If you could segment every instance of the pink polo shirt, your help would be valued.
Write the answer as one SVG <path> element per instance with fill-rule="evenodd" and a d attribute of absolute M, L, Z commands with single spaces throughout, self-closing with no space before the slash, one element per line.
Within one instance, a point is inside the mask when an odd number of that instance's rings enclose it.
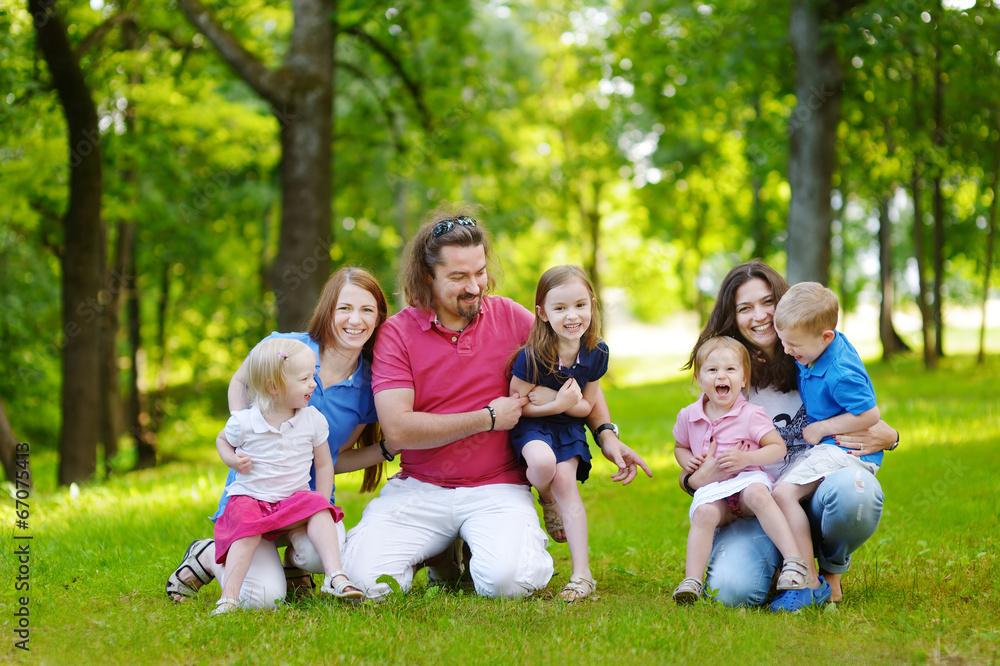
<path fill-rule="evenodd" d="M 716 458 L 742 441 L 750 443 L 750 450 L 760 449 L 760 438 L 775 428 L 774 423 L 762 407 L 749 403 L 741 393 L 731 410 L 714 421 L 710 420 L 704 410 L 704 404 L 708 398 L 703 392 L 696 401 L 679 412 L 673 433 L 677 446 L 690 449 L 695 456 L 707 453 L 712 437 L 717 441 Z M 748 466 L 745 470 L 762 470 L 761 466 Z"/>
<path fill-rule="evenodd" d="M 486 296 L 479 314 L 460 334 L 435 324 L 435 313 L 408 307 L 390 318 L 380 327 L 374 353 L 372 388 L 374 393 L 393 388 L 414 389 L 414 411 L 444 414 L 468 412 L 483 408 L 496 398 L 509 395 L 509 366 L 513 355 L 526 339 L 534 318 L 522 305 L 504 297 Z M 506 431 L 482 432 L 434 449 L 402 451 L 400 475 L 445 487 L 464 487 L 500 483 L 527 484 L 523 466 L 519 463 Z"/>

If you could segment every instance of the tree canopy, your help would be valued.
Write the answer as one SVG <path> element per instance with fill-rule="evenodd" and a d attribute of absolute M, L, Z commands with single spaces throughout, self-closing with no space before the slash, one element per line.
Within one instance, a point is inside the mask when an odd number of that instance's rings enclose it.
<path fill-rule="evenodd" d="M 392 292 L 400 250 L 426 210 L 443 199 L 481 202 L 503 262 L 505 294 L 530 304 L 537 276 L 553 263 L 580 263 L 603 291 L 620 290 L 635 317 L 649 321 L 680 308 L 706 314 L 720 279 L 734 263 L 757 255 L 793 275 L 827 280 L 849 309 L 864 290 L 886 296 L 883 344 L 894 353 L 892 309 L 912 305 L 923 315 L 925 362 L 947 351 L 940 311 L 943 303 L 985 304 L 995 261 L 996 187 L 1000 149 L 1000 11 L 992 2 L 949 0 L 689 3 L 676 0 L 553 3 L 488 1 L 378 5 L 356 0 L 290 3 L 262 1 L 34 0 L 0 6 L 0 275 L 3 279 L 0 396 L 16 436 L 54 448 L 90 446 L 60 481 L 90 477 L 97 443 L 110 458 L 124 433 L 155 463 L 156 435 L 174 408 L 168 389 L 226 380 L 254 342 L 275 327 L 299 328 L 331 266 L 364 265 Z M 66 103 L 65 71 L 79 71 L 75 99 L 90 99 L 95 116 L 90 130 L 83 111 Z M 93 425 L 72 414 L 72 396 L 92 391 L 98 413 Z M 87 352 L 72 354 L 85 319 L 96 327 Z M 68 70 L 54 68 L 51 49 L 62 39 Z M 804 8 L 816 11 L 807 33 L 796 33 Z M 96 354 L 92 368 L 73 364 Z"/>

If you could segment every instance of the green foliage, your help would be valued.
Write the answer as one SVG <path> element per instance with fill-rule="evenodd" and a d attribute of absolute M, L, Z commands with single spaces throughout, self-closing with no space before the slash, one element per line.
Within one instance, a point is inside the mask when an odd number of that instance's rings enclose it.
<path fill-rule="evenodd" d="M 331 16 L 337 31 L 332 249 L 334 264 L 363 264 L 393 293 L 399 253 L 426 210 L 444 199 L 481 201 L 504 271 L 502 292 L 530 306 L 538 276 L 553 263 L 595 264 L 610 317 L 651 322 L 683 309 L 705 316 L 722 277 L 734 263 L 759 255 L 780 268 L 789 197 L 787 136 L 795 103 L 787 5 L 750 0 L 714 5 L 664 0 L 595 5 L 582 2 L 432 3 L 422 0 L 391 7 L 347 0 Z M 175 410 L 165 395 L 175 386 L 225 380 L 255 341 L 272 329 L 276 307 L 269 268 L 277 251 L 281 193 L 278 170 L 282 110 L 269 109 L 172 4 L 98 1 L 60 5 L 81 61 L 101 117 L 109 256 L 126 224 L 136 224 L 137 285 L 141 304 L 140 386 L 152 403 Z M 923 1 L 862 3 L 835 31 L 846 72 L 837 178 L 839 202 L 832 282 L 847 307 L 875 299 L 875 219 L 881 198 L 890 201 L 897 307 L 912 303 L 913 168 L 921 165 L 925 224 L 930 177 L 941 174 L 945 204 L 945 294 L 949 302 L 972 303 L 980 299 L 999 130 L 996 78 L 1000 11 L 984 2 L 962 13 Z M 44 447 L 55 442 L 59 424 L 59 266 L 68 177 L 64 119 L 35 45 L 32 23 L 22 2 L 0 6 L 0 272 L 4 280 L 0 391 L 18 433 Z M 282 63 L 293 26 L 290 3 L 208 1 L 224 27 L 269 67 Z M 933 127 L 934 67 L 943 72 L 944 127 Z M 98 40 L 87 39 L 107 20 L 111 28 Z M 130 351 L 120 339 L 123 372 Z"/>
<path fill-rule="evenodd" d="M 213 509 L 226 473 L 206 440 L 201 455 L 71 492 L 44 490 L 31 497 L 31 654 L 19 654 L 9 641 L 2 650 L 5 660 L 17 663 L 41 660 L 47 663 L 271 663 L 276 654 L 289 663 L 319 663 L 331 661 L 423 663 L 427 662 L 520 663 L 597 661 L 606 655 L 621 663 L 704 663 L 705 653 L 727 662 L 756 663 L 780 658 L 790 663 L 992 662 L 1000 653 L 1000 638 L 993 619 L 1000 613 L 1000 556 L 995 506 L 1000 420 L 993 388 L 1000 379 L 1000 363 L 995 357 L 978 369 L 970 357 L 954 357 L 933 374 L 922 371 L 917 358 L 869 365 L 885 416 L 903 434 L 899 450 L 888 454 L 879 478 L 887 499 L 877 534 L 854 555 L 842 603 L 792 616 L 701 603 L 686 609 L 671 604 L 668 594 L 682 577 L 688 498 L 677 486 L 678 470 L 670 452 L 670 430 L 678 409 L 691 400 L 687 379 L 607 391 L 625 439 L 645 455 L 656 475 L 623 488 L 609 484 L 610 464 L 597 459 L 591 480 L 581 488 L 589 519 L 591 560 L 601 599 L 567 606 L 554 597 L 570 573 L 567 547 L 550 544 L 557 571 L 547 590 L 526 601 L 485 600 L 472 595 L 427 589 L 421 572 L 410 594 L 354 608 L 317 597 L 289 604 L 274 612 L 243 612 L 216 619 L 208 616 L 220 591 L 214 582 L 194 601 L 179 606 L 166 600 L 162 587 L 188 542 L 211 531 L 205 516 Z M 338 481 L 338 499 L 353 524 L 369 497 L 357 494 L 358 476 Z M 9 637 L 16 603 L 12 584 L 0 595 L 4 630 Z M 12 548 L 0 553 L 1 569 L 14 572 Z"/>

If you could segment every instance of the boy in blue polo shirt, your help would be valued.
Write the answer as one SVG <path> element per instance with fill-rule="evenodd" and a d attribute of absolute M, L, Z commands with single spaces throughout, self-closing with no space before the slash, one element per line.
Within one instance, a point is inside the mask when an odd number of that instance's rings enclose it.
<path fill-rule="evenodd" d="M 843 334 L 835 330 L 838 321 L 839 305 L 837 295 L 817 282 L 804 282 L 792 286 L 779 302 L 774 313 L 774 327 L 786 353 L 794 358 L 798 367 L 798 385 L 809 423 L 803 430 L 803 438 L 812 446 L 787 468 L 774 488 L 773 497 L 787 519 L 801 553 L 814 553 L 808 518 L 800 502 L 811 496 L 825 477 L 838 470 L 857 466 L 876 474 L 882 461 L 883 451 L 859 457 L 838 446 L 832 436 L 869 428 L 881 420 L 872 383 L 858 353 Z M 829 588 L 816 571 L 814 560 L 810 558 L 810 580 L 819 582 L 819 589 L 790 590 L 782 593 L 771 605 L 772 610 L 796 610 L 802 606 L 824 603 L 829 597 Z"/>

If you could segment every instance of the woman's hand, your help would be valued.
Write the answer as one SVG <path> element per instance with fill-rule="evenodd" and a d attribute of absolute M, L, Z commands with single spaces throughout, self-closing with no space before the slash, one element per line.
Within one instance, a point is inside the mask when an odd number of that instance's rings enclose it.
<path fill-rule="evenodd" d="M 851 454 L 855 456 L 863 456 L 886 450 L 891 447 L 899 441 L 899 433 L 883 421 L 879 422 L 866 430 L 852 432 L 835 436 L 836 441 L 839 446 L 849 449 Z"/>
<path fill-rule="evenodd" d="M 710 443 L 710 447 L 706 453 L 704 459 L 699 467 L 688 479 L 688 485 L 695 489 L 699 488 L 713 482 L 727 480 L 734 477 L 737 473 L 724 471 L 719 464 L 719 460 L 715 456 L 717 444 L 713 437 Z M 746 451 L 746 445 L 742 443 L 736 448 L 742 448 Z"/>

